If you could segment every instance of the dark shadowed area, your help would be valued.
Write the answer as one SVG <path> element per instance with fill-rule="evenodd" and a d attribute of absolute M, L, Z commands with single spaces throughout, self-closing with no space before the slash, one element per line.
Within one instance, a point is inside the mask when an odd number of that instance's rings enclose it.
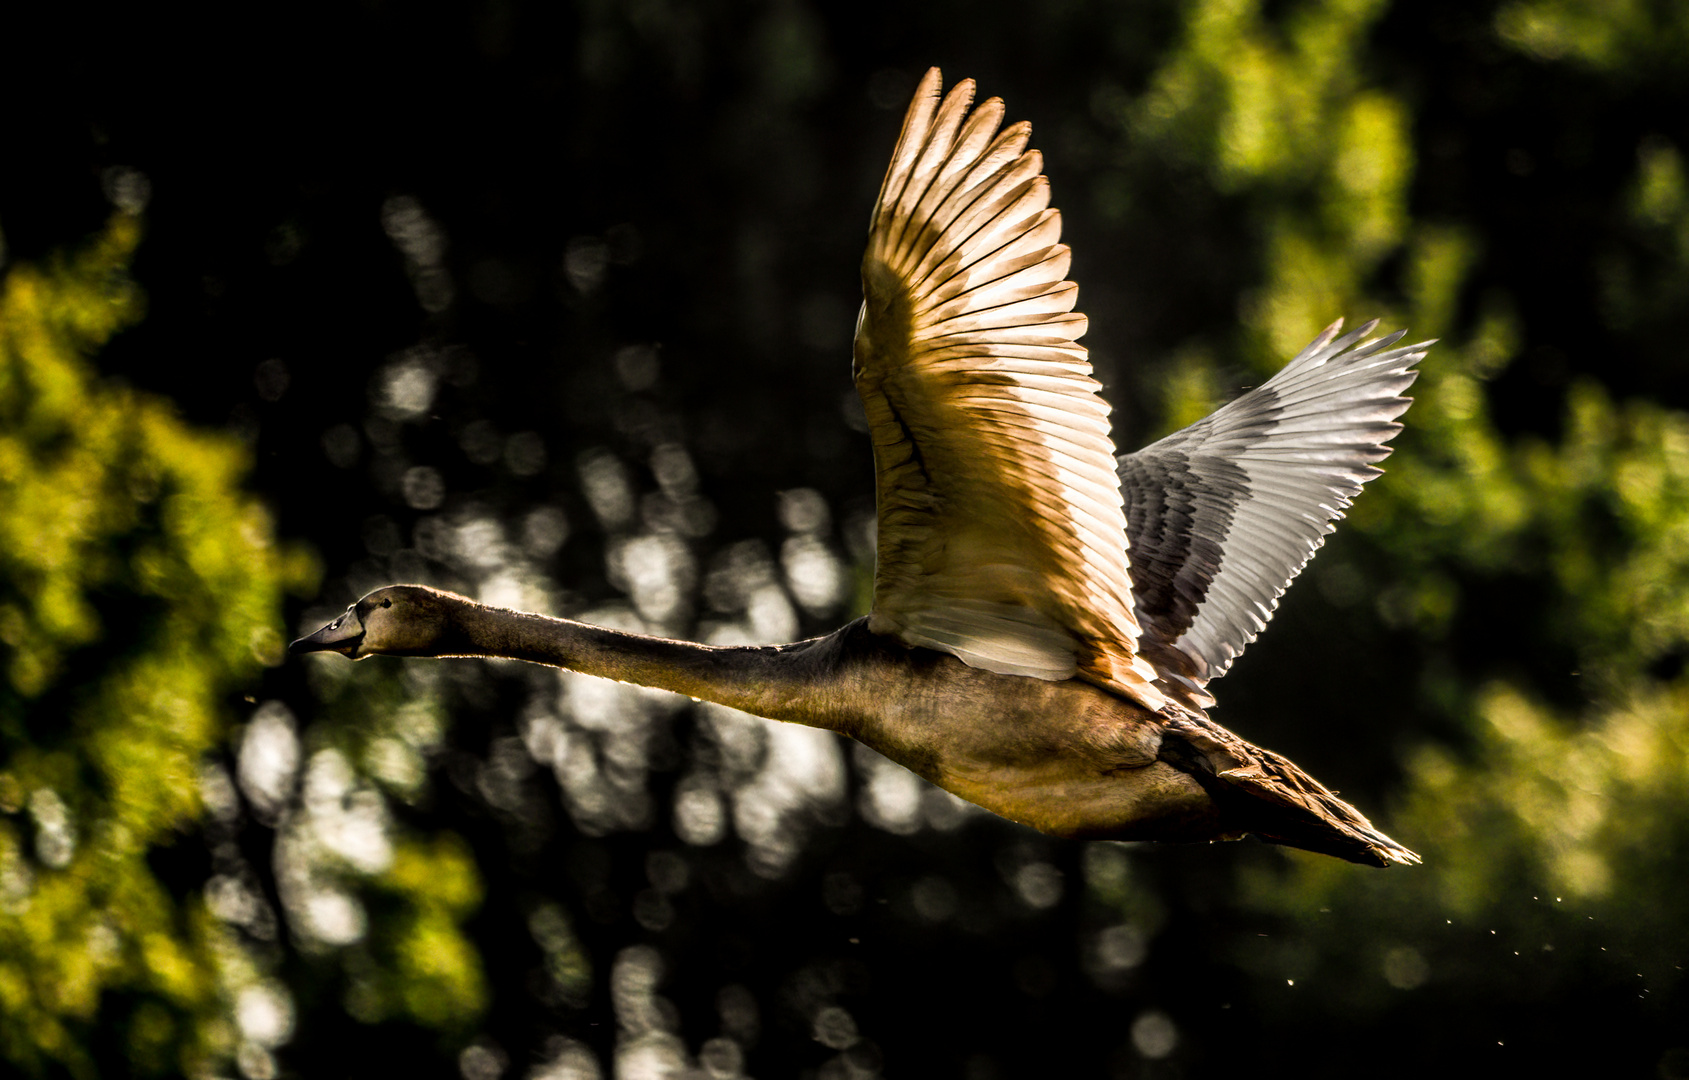
<path fill-rule="evenodd" d="M 1064 3 L 392 3 L 272 7 L 72 7 L 0 14 L 6 111 L 0 191 L 0 1072 L 37 1076 L 605 1078 L 1202 1077 L 1249 1072 L 1261 1057 L 1308 1076 L 1419 1075 L 1444 1067 L 1689 1078 L 1689 354 L 1689 22 L 1678 5 L 1586 1 Z M 972 808 L 838 736 L 514 662 L 286 659 L 281 648 L 380 584 L 421 581 L 493 603 L 698 641 L 768 643 L 824 633 L 865 612 L 873 580 L 874 473 L 849 361 L 867 219 L 915 80 L 935 64 L 1034 124 L 1121 449 L 1137 448 L 1262 381 L 1338 315 L 1435 338 L 1391 459 L 1216 693 L 1215 720 L 1305 766 L 1426 860 L 1381 872 L 1252 842 L 1184 847 L 1058 842 Z"/>

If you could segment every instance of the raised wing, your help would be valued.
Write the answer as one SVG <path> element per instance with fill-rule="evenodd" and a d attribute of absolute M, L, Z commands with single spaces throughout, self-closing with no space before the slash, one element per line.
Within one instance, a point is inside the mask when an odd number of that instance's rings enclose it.
<path fill-rule="evenodd" d="M 1314 554 L 1365 482 L 1382 473 L 1371 464 L 1390 454 L 1386 444 L 1402 427 L 1394 421 L 1411 403 L 1402 395 L 1418 374 L 1411 369 L 1432 342 L 1392 348 L 1405 331 L 1356 345 L 1377 326 L 1376 320 L 1339 339 L 1340 319 L 1271 379 L 1196 423 L 1120 460 L 1119 471 L 1127 504 L 1136 613 L 1143 630 L 1139 651 L 1161 672 L 1163 691 L 1187 707 L 1204 708 L 1214 702 L 1204 685 L 1221 676 L 1271 619 L 1281 595 Z"/>
<path fill-rule="evenodd" d="M 998 132 L 1004 105 L 992 98 L 970 113 L 974 84 L 964 80 L 940 101 L 940 72 L 933 68 L 916 91 L 876 206 L 863 267 L 865 301 L 856 333 L 854 374 L 869 420 L 877 470 L 878 558 L 870 629 L 942 651 L 986 670 L 1056 680 L 1079 674 L 1156 709 L 1164 703 L 1152 668 L 1135 654 L 1139 627 L 1133 615 L 1122 502 L 1109 433 L 1108 412 L 1078 339 L 1087 323 L 1073 308 L 1077 287 L 1065 279 L 1070 259 L 1037 152 L 1025 150 L 1031 127 L 1021 122 Z"/>

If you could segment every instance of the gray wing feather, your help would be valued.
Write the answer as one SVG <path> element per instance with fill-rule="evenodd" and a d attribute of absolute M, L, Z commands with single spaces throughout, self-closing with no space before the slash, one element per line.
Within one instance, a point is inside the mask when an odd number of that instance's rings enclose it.
<path fill-rule="evenodd" d="M 1393 348 L 1405 331 L 1362 342 L 1377 326 L 1376 320 L 1338 339 L 1339 320 L 1268 381 L 1194 424 L 1118 461 L 1126 508 L 1134 605 L 1142 631 L 1138 652 L 1158 669 L 1162 689 L 1188 706 L 1201 709 L 1214 703 L 1204 686 L 1221 675 L 1267 625 L 1283 592 L 1315 553 L 1362 485 L 1382 472 L 1372 465 L 1390 453 L 1386 443 L 1402 428 L 1395 420 L 1411 402 L 1401 395 L 1417 377 L 1412 368 L 1432 342 Z"/>

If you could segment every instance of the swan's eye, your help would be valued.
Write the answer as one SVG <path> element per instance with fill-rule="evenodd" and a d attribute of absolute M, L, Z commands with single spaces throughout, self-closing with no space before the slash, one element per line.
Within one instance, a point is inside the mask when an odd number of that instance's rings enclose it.
<path fill-rule="evenodd" d="M 384 608 L 391 608 L 393 601 L 389 598 L 383 600 L 381 606 Z"/>

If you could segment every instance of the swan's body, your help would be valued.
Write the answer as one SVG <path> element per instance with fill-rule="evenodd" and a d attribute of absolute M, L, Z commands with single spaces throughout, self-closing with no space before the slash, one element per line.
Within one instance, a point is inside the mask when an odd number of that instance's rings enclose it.
<path fill-rule="evenodd" d="M 1278 599 L 1385 454 L 1423 346 L 1390 349 L 1401 334 L 1356 345 L 1373 326 L 1337 341 L 1335 325 L 1270 381 L 1200 423 L 1116 462 L 1107 411 L 1086 362 L 1058 219 L 1025 123 L 997 131 L 1004 109 L 994 98 L 969 114 L 973 85 L 965 81 L 940 103 L 936 69 L 917 91 L 877 205 L 863 270 L 865 301 L 855 341 L 855 378 L 868 412 L 878 478 L 878 561 L 872 614 L 828 636 L 781 647 L 719 648 L 623 633 L 562 619 L 497 609 L 422 586 L 394 586 L 371 593 L 293 649 L 365 655 L 510 657 L 663 689 L 849 735 L 960 797 L 1051 834 L 1090 839 L 1215 840 L 1254 832 L 1262 838 L 1374 865 L 1419 860 L 1287 760 L 1253 746 L 1207 719 L 1207 689 L 1269 620 Z"/>

